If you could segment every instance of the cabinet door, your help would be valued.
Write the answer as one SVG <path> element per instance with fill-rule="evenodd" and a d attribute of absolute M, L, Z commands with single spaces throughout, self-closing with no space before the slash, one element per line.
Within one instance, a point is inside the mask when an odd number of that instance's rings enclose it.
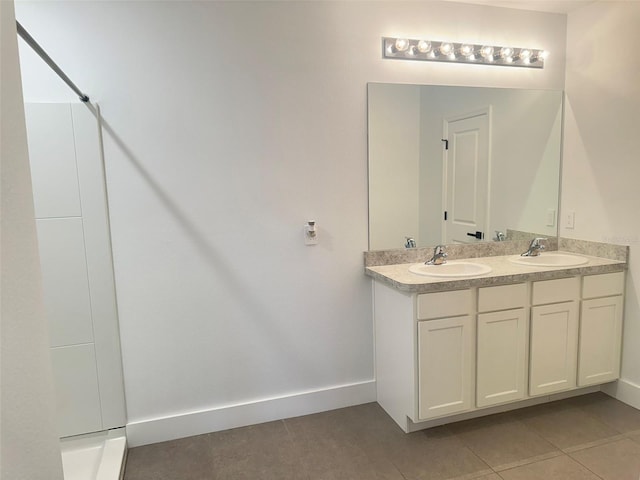
<path fill-rule="evenodd" d="M 616 296 L 582 301 L 581 311 L 579 349 L 578 386 L 585 386 L 603 383 L 615 380 L 619 377 L 620 367 L 622 320 L 622 296 Z"/>
<path fill-rule="evenodd" d="M 529 395 L 533 396 L 545 394 L 575 388 L 576 384 L 577 364 L 578 322 L 576 301 L 533 307 L 531 311 L 530 375 Z"/>
<path fill-rule="evenodd" d="M 418 323 L 418 376 L 419 418 L 425 419 L 457 413 L 470 409 L 472 405 L 473 357 L 473 336 L 471 315 L 436 320 L 422 321 Z"/>
<path fill-rule="evenodd" d="M 477 332 L 477 404 L 478 408 L 521 399 L 525 397 L 526 383 L 526 370 L 527 316 L 524 308 L 478 315 Z"/>

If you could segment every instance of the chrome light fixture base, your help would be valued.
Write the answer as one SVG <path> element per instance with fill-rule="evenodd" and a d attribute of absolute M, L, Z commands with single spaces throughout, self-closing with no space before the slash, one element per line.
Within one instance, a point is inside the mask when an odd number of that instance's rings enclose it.
<path fill-rule="evenodd" d="M 547 54 L 544 50 L 531 48 L 474 44 L 418 39 L 412 39 L 393 37 L 383 37 L 383 58 L 428 61 L 484 65 L 506 66 L 532 68 L 543 68 Z"/>

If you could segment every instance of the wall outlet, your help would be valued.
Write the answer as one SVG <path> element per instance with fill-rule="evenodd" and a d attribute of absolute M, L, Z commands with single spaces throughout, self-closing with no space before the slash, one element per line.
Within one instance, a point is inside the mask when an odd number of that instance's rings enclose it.
<path fill-rule="evenodd" d="M 554 209 L 548 209 L 547 212 L 546 226 L 553 227 L 555 226 L 556 218 L 556 210 Z"/>
<path fill-rule="evenodd" d="M 570 211 L 563 214 L 564 220 L 563 224 L 564 228 L 569 229 L 574 229 L 575 227 L 575 211 Z"/>
<path fill-rule="evenodd" d="M 318 234 L 317 227 L 315 227 L 315 223 L 313 226 L 308 223 L 304 225 L 304 237 L 305 245 L 314 245 L 318 244 Z"/>

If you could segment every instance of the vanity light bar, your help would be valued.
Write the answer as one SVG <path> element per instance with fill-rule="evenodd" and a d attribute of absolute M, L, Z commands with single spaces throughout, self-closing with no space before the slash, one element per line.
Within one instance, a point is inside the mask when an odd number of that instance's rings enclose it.
<path fill-rule="evenodd" d="M 485 45 L 426 40 L 389 37 L 383 37 L 383 57 L 388 58 L 408 60 L 436 61 L 441 62 L 525 67 L 530 68 L 544 68 L 544 61 L 547 55 L 546 51 L 538 49 Z"/>

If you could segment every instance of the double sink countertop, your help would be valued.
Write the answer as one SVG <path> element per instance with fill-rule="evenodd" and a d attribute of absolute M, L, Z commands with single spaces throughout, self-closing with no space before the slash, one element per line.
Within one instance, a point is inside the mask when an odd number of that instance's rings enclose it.
<path fill-rule="evenodd" d="M 624 271 L 627 267 L 627 261 L 615 260 L 566 251 L 553 252 L 575 255 L 588 259 L 586 263 L 576 266 L 533 266 L 517 264 L 509 260 L 513 255 L 478 257 L 480 258 L 448 259 L 449 262 L 463 261 L 486 265 L 492 268 L 490 272 L 482 275 L 469 277 L 434 277 L 410 273 L 409 268 L 413 263 L 407 263 L 366 267 L 364 271 L 367 275 L 400 291 L 411 293 L 426 293 L 506 284 L 529 281 L 546 280 L 583 275 L 592 275 Z"/>

